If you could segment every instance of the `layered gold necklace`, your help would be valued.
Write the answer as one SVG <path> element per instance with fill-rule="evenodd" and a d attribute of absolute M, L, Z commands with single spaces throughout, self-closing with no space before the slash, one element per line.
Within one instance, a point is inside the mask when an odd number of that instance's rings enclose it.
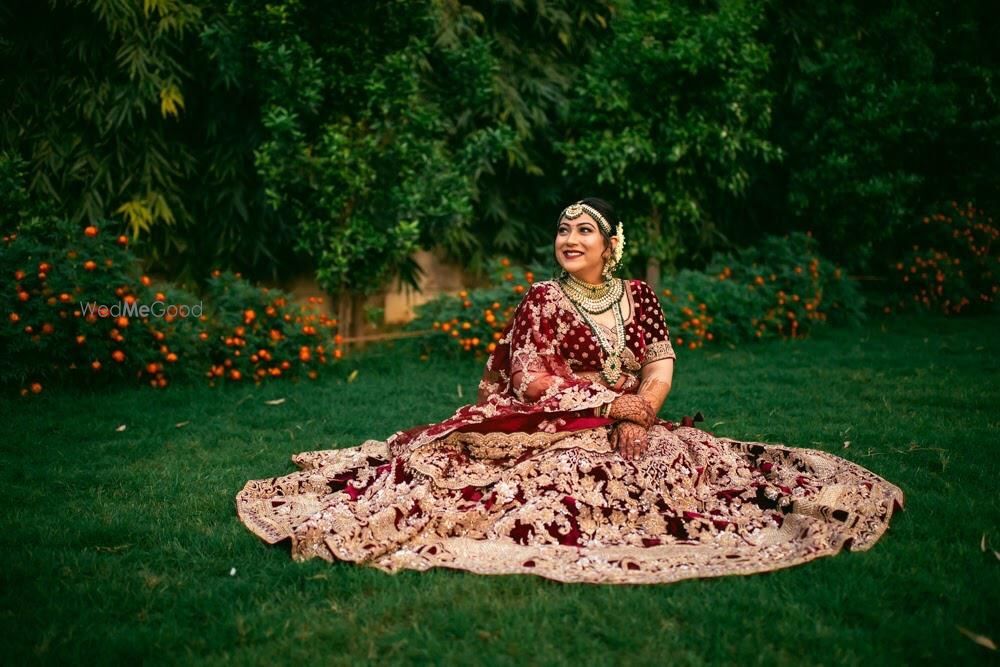
<path fill-rule="evenodd" d="M 564 293 L 577 309 L 582 318 L 588 325 L 606 354 L 601 373 L 610 386 L 616 384 L 621 375 L 622 363 L 621 357 L 625 347 L 624 319 L 621 309 L 621 299 L 624 292 L 624 283 L 619 277 L 599 284 L 592 284 L 578 279 L 571 274 L 559 279 L 559 283 Z M 604 313 L 611 310 L 614 317 L 616 340 L 612 345 L 602 327 L 592 316 Z"/>

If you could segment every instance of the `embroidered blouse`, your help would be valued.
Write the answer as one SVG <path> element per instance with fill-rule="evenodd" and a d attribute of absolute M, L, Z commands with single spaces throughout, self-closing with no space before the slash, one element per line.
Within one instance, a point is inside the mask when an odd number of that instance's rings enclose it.
<path fill-rule="evenodd" d="M 449 420 L 397 433 L 389 441 L 391 451 L 410 450 L 454 430 L 487 432 L 494 429 L 506 432 L 589 428 L 611 421 L 594 415 L 594 408 L 610 403 L 625 393 L 635 393 L 638 387 L 637 377 L 645 365 L 661 359 L 676 359 L 661 306 L 653 289 L 641 279 L 625 280 L 630 315 L 625 323 L 625 348 L 622 354 L 622 379 L 613 387 L 605 383 L 600 373 L 606 355 L 590 327 L 555 281 L 541 281 L 533 284 L 516 309 L 488 360 L 480 383 L 476 404 L 461 407 Z M 605 330 L 606 337 L 613 340 L 614 332 Z"/>

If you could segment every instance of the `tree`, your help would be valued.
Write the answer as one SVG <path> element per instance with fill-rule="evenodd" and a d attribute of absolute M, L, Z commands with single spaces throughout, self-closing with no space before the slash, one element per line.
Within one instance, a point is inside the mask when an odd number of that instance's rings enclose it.
<path fill-rule="evenodd" d="M 770 63 L 767 50 L 757 34 L 764 15 L 760 2 L 737 0 L 715 3 L 634 1 L 622 3 L 609 36 L 587 68 L 564 117 L 566 139 L 557 144 L 566 161 L 565 175 L 604 186 L 617 194 L 619 207 L 635 241 L 629 248 L 640 248 L 648 282 L 658 285 L 661 263 L 691 262 L 691 256 L 703 258 L 726 234 L 711 213 L 718 200 L 733 203 L 747 192 L 755 165 L 778 159 L 782 153 L 767 139 L 771 110 L 771 93 L 762 85 Z"/>

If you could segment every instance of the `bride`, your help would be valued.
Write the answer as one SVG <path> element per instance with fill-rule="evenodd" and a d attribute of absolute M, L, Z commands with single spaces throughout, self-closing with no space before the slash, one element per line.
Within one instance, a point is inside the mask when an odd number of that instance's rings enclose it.
<path fill-rule="evenodd" d="M 879 539 L 904 501 L 902 490 L 869 470 L 827 452 L 718 437 L 695 427 L 690 417 L 676 423 L 657 416 L 671 388 L 675 358 L 663 312 L 652 288 L 646 282 L 612 277 L 623 251 L 624 231 L 609 203 L 589 197 L 564 208 L 557 219 L 553 252 L 563 271 L 558 279 L 534 283 L 524 296 L 486 364 L 476 404 L 461 406 L 451 418 L 343 449 L 302 452 L 291 457 L 300 470 L 284 476 L 249 481 L 236 497 L 237 515 L 248 528 L 269 544 L 290 539 L 292 558 L 352 561 L 388 571 L 449 567 L 485 574 L 532 574 L 567 582 L 618 583 L 663 583 L 689 578 L 753 573 L 788 567 L 847 549 L 867 550 Z"/>

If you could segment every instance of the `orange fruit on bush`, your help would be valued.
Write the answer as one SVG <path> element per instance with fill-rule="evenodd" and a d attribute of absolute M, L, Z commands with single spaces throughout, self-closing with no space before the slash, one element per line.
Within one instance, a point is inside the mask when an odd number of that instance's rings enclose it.
<path fill-rule="evenodd" d="M 241 372 L 237 369 L 232 369 L 229 374 L 230 378 L 235 381 L 239 381 L 242 377 Z"/>
<path fill-rule="evenodd" d="M 100 362 L 101 361 L 96 360 L 92 362 L 91 367 L 94 371 L 98 371 L 100 370 L 102 366 Z"/>
<path fill-rule="evenodd" d="M 36 382 L 32 383 L 30 388 L 32 393 L 37 394 L 41 393 L 42 389 L 42 385 L 40 383 Z"/>
<path fill-rule="evenodd" d="M 92 238 L 98 236 L 98 228 L 92 225 L 85 227 L 84 232 L 85 236 Z"/>
<path fill-rule="evenodd" d="M 120 235 L 117 239 L 118 244 L 123 246 L 127 245 L 128 241 L 128 238 L 124 235 Z"/>
<path fill-rule="evenodd" d="M 113 360 L 121 364 L 125 359 L 125 355 L 123 351 L 119 350 L 114 350 L 111 355 Z"/>

